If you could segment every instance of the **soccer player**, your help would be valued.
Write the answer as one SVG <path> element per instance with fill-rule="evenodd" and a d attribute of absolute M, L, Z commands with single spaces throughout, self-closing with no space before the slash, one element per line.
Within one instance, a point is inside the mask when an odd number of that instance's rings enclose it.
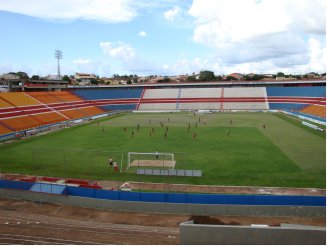
<path fill-rule="evenodd" d="M 113 164 L 113 161 L 112 156 L 111 158 L 110 156 L 108 161 L 111 168 Z"/>
<path fill-rule="evenodd" d="M 125 134 L 127 130 L 125 126 L 124 129 L 123 127 Z"/>
<path fill-rule="evenodd" d="M 133 130 L 131 134 L 133 138 L 134 135 L 134 131 Z"/>
<path fill-rule="evenodd" d="M 166 131 L 164 137 L 167 138 L 167 133 Z"/>
<path fill-rule="evenodd" d="M 193 139 L 197 138 L 196 137 L 196 133 L 193 134 Z"/>
<path fill-rule="evenodd" d="M 230 120 L 230 125 L 232 125 L 232 120 Z"/>
<path fill-rule="evenodd" d="M 230 130 L 228 130 L 226 135 L 229 136 L 230 134 Z"/>
<path fill-rule="evenodd" d="M 115 172 L 118 172 L 119 170 L 118 166 L 116 161 L 113 162 Z"/>
<path fill-rule="evenodd" d="M 168 133 L 168 126 L 166 126 L 166 130 Z"/>
<path fill-rule="evenodd" d="M 264 123 L 262 127 L 265 129 L 266 127 L 266 125 Z"/>
<path fill-rule="evenodd" d="M 195 125 L 196 129 L 197 127 L 197 122 Z"/>

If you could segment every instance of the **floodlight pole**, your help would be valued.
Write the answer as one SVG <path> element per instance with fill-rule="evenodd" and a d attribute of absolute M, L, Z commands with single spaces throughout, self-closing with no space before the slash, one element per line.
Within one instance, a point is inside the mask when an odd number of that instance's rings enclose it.
<path fill-rule="evenodd" d="M 57 76 L 58 80 L 61 80 L 60 67 L 60 59 L 64 58 L 63 57 L 62 52 L 61 50 L 55 50 L 55 57 L 57 60 Z"/>

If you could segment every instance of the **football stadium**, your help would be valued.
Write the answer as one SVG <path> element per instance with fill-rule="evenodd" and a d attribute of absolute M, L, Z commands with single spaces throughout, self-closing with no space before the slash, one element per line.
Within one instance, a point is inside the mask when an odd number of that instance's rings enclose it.
<path fill-rule="evenodd" d="M 36 203 L 45 211 L 55 204 L 62 206 L 75 206 L 79 213 L 86 213 L 85 209 L 97 209 L 128 213 L 121 216 L 137 220 L 135 213 L 150 213 L 148 220 L 156 220 L 153 216 L 169 215 L 185 222 L 171 230 L 170 224 L 143 224 L 159 227 L 160 235 L 142 228 L 108 228 L 100 223 L 89 229 L 88 233 L 105 233 L 109 230 L 130 230 L 130 245 L 138 237 L 148 238 L 142 243 L 187 244 L 217 243 L 216 231 L 206 224 L 221 224 L 219 230 L 227 236 L 222 242 L 233 243 L 232 234 L 247 238 L 254 233 L 257 241 L 241 241 L 253 244 L 280 244 L 290 243 L 319 244 L 325 240 L 326 131 L 326 82 L 321 80 L 300 81 L 230 82 L 213 83 L 161 84 L 151 85 L 147 84 L 93 87 L 73 87 L 54 91 L 26 88 L 23 92 L 0 92 L 0 187 L 1 197 L 19 199 L 27 211 L 31 212 Z M 19 213 L 35 223 L 46 223 L 39 214 L 33 221 L 24 211 L 15 214 L 10 212 L 8 201 L 2 200 L 1 207 L 8 207 L 3 220 L 13 224 Z M 74 217 L 74 213 L 67 213 L 65 220 L 57 214 L 57 227 L 62 229 L 78 225 L 68 221 L 69 216 Z M 104 242 L 99 235 L 99 241 L 83 241 L 81 235 L 81 241 L 65 241 L 69 244 Z M 247 225 L 236 232 L 226 225 Z M 310 225 L 319 229 L 309 230 Z M 122 217 L 117 223 L 123 223 Z"/>

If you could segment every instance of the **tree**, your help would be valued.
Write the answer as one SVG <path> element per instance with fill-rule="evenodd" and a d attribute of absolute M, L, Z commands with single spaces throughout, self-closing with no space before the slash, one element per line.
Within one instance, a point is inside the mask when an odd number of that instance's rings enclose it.
<path fill-rule="evenodd" d="M 34 75 L 30 78 L 33 80 L 39 80 L 40 78 L 40 76 L 36 75 Z"/>
<path fill-rule="evenodd" d="M 63 82 L 64 81 L 68 81 L 67 82 L 71 83 L 71 80 L 69 76 L 65 75 L 62 77 Z"/>
<path fill-rule="evenodd" d="M 128 79 L 127 82 L 127 84 L 132 84 L 132 80 L 130 79 Z"/>
<path fill-rule="evenodd" d="M 90 81 L 91 84 L 93 85 L 97 85 L 99 83 L 97 79 L 92 78 Z"/>
<path fill-rule="evenodd" d="M 199 80 L 202 81 L 210 81 L 215 80 L 215 77 L 214 72 L 206 70 L 202 71 L 201 71 L 199 76 Z"/>
<path fill-rule="evenodd" d="M 17 75 L 21 78 L 19 79 L 29 79 L 29 77 L 27 73 L 20 71 L 18 73 L 17 71 Z"/>
<path fill-rule="evenodd" d="M 285 76 L 283 72 L 278 72 L 276 76 L 279 77 L 284 77 Z"/>
<path fill-rule="evenodd" d="M 134 76 L 132 80 L 133 84 L 138 83 L 138 79 L 135 77 Z"/>
<path fill-rule="evenodd" d="M 218 75 L 217 77 L 216 75 L 216 80 L 218 81 L 222 81 L 222 76 Z"/>
<path fill-rule="evenodd" d="M 21 79 L 29 79 L 29 77 L 27 73 L 20 71 L 18 72 L 10 72 L 9 74 L 15 75 L 19 77 Z"/>
<path fill-rule="evenodd" d="M 237 79 L 231 76 L 227 76 L 226 79 L 228 81 L 237 80 Z"/>
<path fill-rule="evenodd" d="M 188 81 L 186 82 L 192 82 L 196 81 L 196 77 L 194 76 L 188 76 L 186 80 Z"/>

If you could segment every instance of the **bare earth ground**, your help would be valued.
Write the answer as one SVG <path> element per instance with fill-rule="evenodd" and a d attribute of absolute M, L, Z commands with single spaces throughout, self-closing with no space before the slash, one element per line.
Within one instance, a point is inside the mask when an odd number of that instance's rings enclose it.
<path fill-rule="evenodd" d="M 322 196 L 326 196 L 326 190 L 317 188 L 296 188 L 274 187 L 264 187 L 242 186 L 228 186 L 206 185 L 175 184 L 163 183 L 155 183 L 135 182 L 131 181 L 125 182 L 119 181 L 106 181 L 102 180 L 96 182 L 105 189 L 111 190 L 115 190 L 124 183 L 129 185 L 127 186 L 136 191 L 142 190 L 151 191 L 179 192 L 202 193 L 229 194 L 262 194 L 285 195 L 299 195 Z M 7 174 L 9 173 L 0 175 L 0 178 L 3 178 L 7 180 L 19 180 L 19 178 L 28 177 L 27 175 L 13 174 Z M 41 176 L 36 176 L 37 180 L 41 180 Z"/>
<path fill-rule="evenodd" d="M 326 195 L 326 189 L 304 188 L 292 188 L 270 187 L 261 187 L 239 186 L 223 186 L 201 185 L 177 184 L 150 183 L 138 182 L 134 182 L 130 181 L 132 182 L 128 182 L 128 186 L 133 190 L 137 191 L 140 190 L 154 191 L 177 192 L 204 193 L 227 194 L 263 194 L 286 195 L 302 195 L 319 196 Z M 117 181 L 98 181 L 101 186 L 105 189 L 109 189 L 113 187 L 117 187 Z"/>
<path fill-rule="evenodd" d="M 159 244 L 163 245 L 172 244 L 179 244 L 179 223 L 192 219 L 201 224 L 224 224 L 235 225 L 268 224 L 271 226 L 279 226 L 280 223 L 286 223 L 310 225 L 325 226 L 325 218 L 275 217 L 250 217 L 228 216 L 211 216 L 213 217 L 199 216 L 175 215 L 143 213 L 117 212 L 61 205 L 0 198 L 0 243 L 3 244 Z"/>

